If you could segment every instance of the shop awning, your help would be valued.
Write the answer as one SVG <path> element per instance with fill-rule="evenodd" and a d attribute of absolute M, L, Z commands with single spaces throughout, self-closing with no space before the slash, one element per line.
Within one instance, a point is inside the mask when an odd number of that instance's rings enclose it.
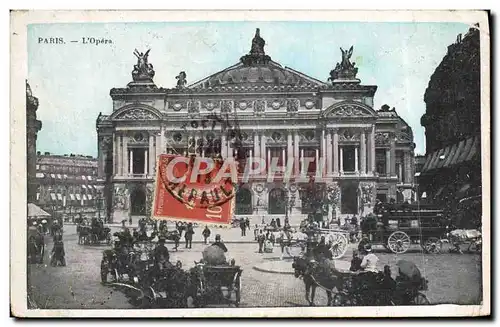
<path fill-rule="evenodd" d="M 87 176 L 87 179 L 90 181 L 92 181 L 92 177 L 90 176 L 91 175 Z"/>
<path fill-rule="evenodd" d="M 474 136 L 454 144 L 430 153 L 426 156 L 426 160 L 422 169 L 422 174 L 436 169 L 451 167 L 454 165 L 471 160 L 480 153 L 480 136 Z"/>
<path fill-rule="evenodd" d="M 51 199 L 54 201 L 58 200 L 57 199 L 56 194 L 54 193 L 50 193 Z"/>
<path fill-rule="evenodd" d="M 36 178 L 44 178 L 44 174 L 42 173 L 36 173 Z"/>
<path fill-rule="evenodd" d="M 44 217 L 50 217 L 50 214 L 45 211 L 36 205 L 32 203 L 28 203 L 28 216 L 29 218 Z"/>
<path fill-rule="evenodd" d="M 90 194 L 87 195 L 88 200 L 92 200 L 92 195 Z"/>
<path fill-rule="evenodd" d="M 73 202 L 75 199 L 75 195 L 74 194 L 70 194 L 70 198 Z"/>
<path fill-rule="evenodd" d="M 77 193 L 76 196 L 76 198 L 79 202 L 81 199 L 81 195 Z"/>
<path fill-rule="evenodd" d="M 87 196 L 84 194 L 82 194 L 82 198 L 84 201 L 87 200 Z"/>
<path fill-rule="evenodd" d="M 58 193 L 57 195 L 57 199 L 61 201 L 62 201 L 62 194 Z"/>
<path fill-rule="evenodd" d="M 51 178 L 55 178 L 54 179 L 56 178 L 55 174 L 50 174 Z"/>
<path fill-rule="evenodd" d="M 82 188 L 87 189 L 87 185 L 83 184 L 82 183 Z"/>
<path fill-rule="evenodd" d="M 61 174 L 57 174 L 57 178 L 60 179 L 62 179 L 62 175 Z"/>
<path fill-rule="evenodd" d="M 40 197 L 40 193 L 37 193 L 36 196 L 37 201 L 38 201 Z"/>

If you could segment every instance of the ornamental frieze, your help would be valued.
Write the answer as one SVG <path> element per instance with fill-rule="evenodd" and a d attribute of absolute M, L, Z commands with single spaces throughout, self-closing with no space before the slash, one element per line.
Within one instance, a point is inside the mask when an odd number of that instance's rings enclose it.
<path fill-rule="evenodd" d="M 200 102 L 198 101 L 189 101 L 188 104 L 188 113 L 199 113 L 200 111 Z"/>
<path fill-rule="evenodd" d="M 253 107 L 253 101 L 245 100 L 241 100 L 237 102 L 237 107 L 238 109 L 243 111 L 249 109 Z"/>
<path fill-rule="evenodd" d="M 283 107 L 285 106 L 285 99 L 273 99 L 275 100 L 267 101 L 267 106 L 268 108 L 272 108 L 274 110 L 278 110 Z"/>
<path fill-rule="evenodd" d="M 341 130 L 339 133 L 339 140 L 342 141 L 359 141 L 360 139 L 360 134 L 350 129 L 344 129 L 346 130 Z"/>
<path fill-rule="evenodd" d="M 178 100 L 176 101 L 168 102 L 168 108 L 174 110 L 174 111 L 178 111 L 183 110 L 187 108 L 187 101 L 184 101 Z"/>
<path fill-rule="evenodd" d="M 375 136 L 375 141 L 376 145 L 389 145 L 390 143 L 391 134 L 387 132 L 377 132 Z"/>
<path fill-rule="evenodd" d="M 232 112 L 233 110 L 234 102 L 231 100 L 222 100 L 221 108 L 221 112 L 228 113 Z"/>
<path fill-rule="evenodd" d="M 215 100 L 206 100 L 201 102 L 201 107 L 206 110 L 208 111 L 212 111 L 215 109 L 220 109 L 221 105 L 221 101 Z"/>
<path fill-rule="evenodd" d="M 296 113 L 298 110 L 299 105 L 299 101 L 296 99 L 288 99 L 286 104 L 287 106 L 287 112 L 290 113 Z"/>
<path fill-rule="evenodd" d="M 136 108 L 138 109 L 132 109 L 118 115 L 115 119 L 116 120 L 157 120 L 158 118 L 156 115 L 147 110 Z"/>
<path fill-rule="evenodd" d="M 309 110 L 310 109 L 312 109 L 316 107 L 316 102 L 312 99 L 308 99 L 304 101 L 303 104 L 304 107 Z"/>
<path fill-rule="evenodd" d="M 263 112 L 264 114 L 265 108 L 265 101 L 263 100 L 255 100 L 254 103 L 254 113 L 257 115 L 262 115 Z"/>

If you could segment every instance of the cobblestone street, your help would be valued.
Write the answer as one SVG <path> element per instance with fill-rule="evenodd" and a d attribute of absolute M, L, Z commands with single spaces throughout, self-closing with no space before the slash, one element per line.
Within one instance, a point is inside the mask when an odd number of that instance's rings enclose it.
<path fill-rule="evenodd" d="M 50 240 L 47 246 L 44 265 L 31 265 L 30 281 L 32 298 L 40 308 L 83 309 L 134 308 L 122 291 L 101 284 L 99 274 L 102 251 L 109 247 L 104 245 L 100 246 L 78 245 L 75 226 L 70 225 L 65 227 L 64 235 L 67 267 L 50 267 L 48 255 L 53 248 Z M 386 252 L 381 247 L 377 252 L 381 267 L 387 263 L 393 267 L 398 260 L 403 259 L 415 262 L 429 282 L 429 289 L 425 293 L 432 304 L 445 303 L 476 304 L 480 302 L 481 285 L 480 256 L 469 254 L 451 254 L 423 255 L 415 248 L 408 253 L 398 256 Z M 267 306 L 307 306 L 303 281 L 290 275 L 267 273 L 255 270 L 254 266 L 267 260 L 276 260 L 281 250 L 276 246 L 274 253 L 259 254 L 257 243 L 253 241 L 253 233 L 248 233 L 243 239 L 246 243 L 228 243 L 228 257 L 235 259 L 237 264 L 243 268 L 241 306 L 245 307 Z M 200 259 L 204 244 L 194 242 L 192 249 L 185 249 L 182 242 L 178 252 L 171 251 L 171 262 L 182 261 L 184 270 L 194 266 L 194 261 Z M 229 241 L 241 240 L 239 228 L 229 229 L 213 230 L 212 239 L 215 233 L 220 233 L 223 239 Z M 317 305 L 326 305 L 326 293 L 318 288 L 315 301 Z M 195 241 L 199 241 L 201 231 L 198 227 L 195 236 Z M 349 249 L 344 258 L 349 261 L 352 252 Z M 172 244 L 168 244 L 169 249 L 173 248 Z"/>

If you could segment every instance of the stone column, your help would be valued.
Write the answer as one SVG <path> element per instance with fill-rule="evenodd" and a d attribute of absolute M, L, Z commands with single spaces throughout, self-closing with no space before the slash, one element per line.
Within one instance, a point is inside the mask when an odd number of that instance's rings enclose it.
<path fill-rule="evenodd" d="M 260 156 L 259 137 L 257 132 L 254 132 L 254 148 L 253 152 L 256 158 L 258 158 Z"/>
<path fill-rule="evenodd" d="M 158 135 L 155 136 L 156 144 L 155 149 L 155 153 L 153 165 L 153 172 L 155 171 L 157 163 L 161 154 L 167 151 L 164 149 L 162 143 L 162 138 L 163 130 L 162 128 Z"/>
<path fill-rule="evenodd" d="M 359 171 L 358 154 L 359 153 L 357 145 L 356 145 L 354 149 L 355 149 L 355 172 L 358 173 Z"/>
<path fill-rule="evenodd" d="M 300 156 L 299 149 L 299 143 L 300 141 L 298 131 L 294 131 L 294 152 L 293 150 L 294 156 L 294 165 L 295 167 L 294 172 L 297 176 L 300 172 L 299 165 L 299 157 L 302 158 L 303 158 L 303 150 L 302 152 L 302 156 Z"/>
<path fill-rule="evenodd" d="M 409 150 L 404 152 L 403 161 L 403 165 L 405 174 L 404 179 L 404 183 L 411 183 L 411 158 Z"/>
<path fill-rule="evenodd" d="M 391 164 L 391 160 L 390 155 L 391 157 L 390 150 L 391 149 L 386 149 L 386 175 L 389 176 L 390 176 Z"/>
<path fill-rule="evenodd" d="M 286 152 L 285 148 L 282 148 L 282 166 L 285 167 L 286 167 Z"/>
<path fill-rule="evenodd" d="M 226 134 L 223 132 L 221 136 L 221 156 L 223 159 L 224 160 L 228 157 L 227 152 L 227 147 Z"/>
<path fill-rule="evenodd" d="M 366 137 L 365 132 L 366 131 L 362 130 L 361 135 L 360 155 L 361 165 L 361 174 L 364 175 L 366 174 Z"/>
<path fill-rule="evenodd" d="M 271 157 L 270 148 L 268 148 L 267 151 L 267 157 L 266 162 L 267 168 L 268 170 L 271 166 Z"/>
<path fill-rule="evenodd" d="M 260 154 L 263 158 L 262 158 L 267 164 L 266 151 L 266 135 L 265 137 L 264 133 L 263 131 L 261 135 Z M 266 166 L 266 170 L 263 171 L 267 171 L 267 167 Z"/>
<path fill-rule="evenodd" d="M 325 131 L 323 128 L 321 135 L 320 145 L 321 151 L 321 157 L 326 158 L 326 149 L 325 145 L 326 141 L 325 135 Z"/>
<path fill-rule="evenodd" d="M 300 172 L 302 176 L 305 172 L 305 167 L 304 163 L 305 165 L 304 158 L 304 149 L 301 149 L 300 152 Z"/>
<path fill-rule="evenodd" d="M 147 175 L 149 171 L 148 170 L 148 165 L 149 167 L 148 162 L 149 164 L 148 158 L 149 160 L 148 155 L 148 150 L 145 150 L 145 154 L 144 167 L 144 174 Z"/>
<path fill-rule="evenodd" d="M 370 158 L 371 156 L 370 169 L 371 173 L 374 174 L 376 169 L 375 167 L 376 161 L 376 155 L 375 151 L 376 147 L 375 138 L 375 125 L 373 125 L 372 128 L 372 130 L 370 134 Z"/>
<path fill-rule="evenodd" d="M 288 164 L 288 158 L 290 158 L 290 160 L 294 160 L 292 158 L 294 157 L 293 148 L 293 143 L 292 132 L 290 131 L 288 131 L 287 138 L 287 149 L 286 158 L 287 156 L 286 164 Z"/>
<path fill-rule="evenodd" d="M 335 129 L 333 131 L 333 170 L 335 175 L 337 175 L 339 171 L 339 155 L 338 136 L 338 131 L 339 130 Z"/>
<path fill-rule="evenodd" d="M 154 170 L 154 163 L 155 159 L 154 150 L 154 136 L 152 131 L 149 136 L 149 158 L 147 158 L 148 166 L 148 171 L 146 171 L 146 175 L 152 175 L 152 174 Z"/>
<path fill-rule="evenodd" d="M 128 171 L 130 175 L 133 175 L 134 171 L 133 173 L 133 151 L 131 148 L 129 151 L 129 169 Z"/>
<path fill-rule="evenodd" d="M 113 174 L 114 176 L 119 174 L 118 171 L 119 166 L 118 162 L 119 154 L 118 150 L 119 148 L 119 138 L 117 134 L 115 133 L 114 132 L 113 139 Z"/>
<path fill-rule="evenodd" d="M 319 149 L 315 149 L 315 168 L 317 171 L 319 164 Z"/>
<path fill-rule="evenodd" d="M 330 131 L 327 131 L 327 135 L 326 142 L 327 146 L 326 147 L 326 159 L 327 171 L 327 175 L 331 175 L 332 171 L 332 142 L 331 135 Z"/>
<path fill-rule="evenodd" d="M 122 149 L 121 154 L 122 152 L 122 175 L 128 175 L 129 171 L 127 168 L 129 163 L 127 160 L 128 154 L 128 141 L 129 137 L 127 136 L 122 136 L 122 140 L 121 145 Z"/>
<path fill-rule="evenodd" d="M 395 176 L 396 174 L 395 166 L 396 160 L 395 142 L 395 141 L 393 138 L 391 141 L 390 153 L 391 159 L 391 164 L 390 168 L 391 176 Z"/>
<path fill-rule="evenodd" d="M 343 171 L 343 148 L 344 147 L 340 146 L 339 156 L 340 168 L 340 172 L 342 175 Z"/>

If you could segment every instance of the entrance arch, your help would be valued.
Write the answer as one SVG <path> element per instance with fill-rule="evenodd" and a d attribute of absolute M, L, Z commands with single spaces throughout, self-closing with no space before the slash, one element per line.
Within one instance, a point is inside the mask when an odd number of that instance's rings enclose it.
<path fill-rule="evenodd" d="M 141 188 L 137 188 L 131 193 L 130 197 L 131 209 L 131 215 L 134 216 L 141 216 L 146 214 L 146 195 L 145 191 Z"/>
<path fill-rule="evenodd" d="M 236 214 L 252 214 L 253 210 L 252 209 L 252 195 L 250 190 L 245 188 L 240 188 L 236 194 Z"/>
<path fill-rule="evenodd" d="M 268 213 L 271 214 L 286 214 L 286 205 L 285 192 L 283 189 L 279 188 L 274 188 L 276 189 L 272 189 L 269 193 L 268 206 Z"/>

